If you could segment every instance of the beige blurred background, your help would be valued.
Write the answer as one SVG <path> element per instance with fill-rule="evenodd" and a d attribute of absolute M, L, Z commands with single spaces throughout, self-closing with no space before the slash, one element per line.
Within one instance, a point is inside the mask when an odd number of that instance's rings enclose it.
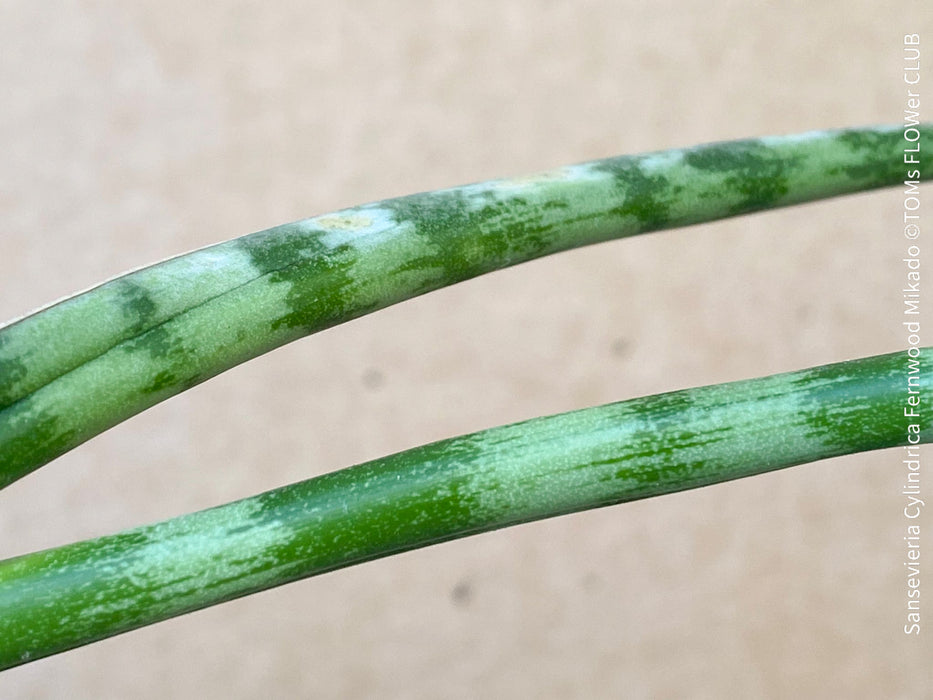
<path fill-rule="evenodd" d="M 933 19 L 925 2 L 789 2 L 766 7 L 744 2 L 337 2 L 8 2 L 0 3 L 0 319 L 8 319 L 135 266 L 272 225 L 378 199 L 613 155 L 723 139 L 902 120 L 902 35 L 925 31 L 933 53 Z M 346 569 L 154 626 L 0 674 L 3 698 L 368 698 L 931 697 L 931 630 L 906 638 L 901 456 L 897 450 L 838 459 L 739 482 L 519 527 Z M 110 431 L 0 493 L 0 556 L 10 556 L 203 508 L 440 438 L 535 416 L 667 390 L 767 374 L 902 348 L 900 194 L 888 191 L 607 244 L 542 260 L 443 290 L 306 339 L 237 368 Z M 924 601 L 933 600 L 933 578 L 924 579 Z"/>

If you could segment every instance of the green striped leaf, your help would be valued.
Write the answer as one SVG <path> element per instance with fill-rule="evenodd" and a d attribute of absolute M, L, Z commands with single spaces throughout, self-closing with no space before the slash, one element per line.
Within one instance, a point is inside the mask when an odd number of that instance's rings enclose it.
<path fill-rule="evenodd" d="M 905 413 L 910 388 L 925 406 L 933 399 L 930 371 L 933 347 L 911 356 L 905 352 L 840 363 L 776 376 L 674 392 L 524 422 L 438 442 L 219 507 L 132 530 L 0 562 L 0 668 L 6 668 L 211 605 L 316 574 L 435 543 L 547 517 L 708 485 L 842 454 L 933 440 L 931 422 L 914 427 Z"/>
<path fill-rule="evenodd" d="M 122 420 L 235 365 L 305 335 L 414 296 L 488 272 L 559 251 L 631 235 L 895 184 L 903 180 L 901 128 L 879 127 L 737 141 L 584 163 L 529 178 L 494 181 L 378 202 L 277 227 L 197 251 L 130 273 L 0 328 L 0 488 L 12 482 Z M 923 136 L 933 136 L 931 126 L 922 126 Z"/>

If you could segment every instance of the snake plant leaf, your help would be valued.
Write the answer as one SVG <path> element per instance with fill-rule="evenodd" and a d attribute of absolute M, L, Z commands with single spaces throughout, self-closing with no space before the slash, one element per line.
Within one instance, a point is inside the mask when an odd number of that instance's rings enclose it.
<path fill-rule="evenodd" d="M 895 184 L 904 180 L 902 127 L 873 127 L 734 141 L 590 162 L 531 177 L 493 181 L 373 203 L 280 226 L 199 250 L 124 275 L 0 328 L 0 489 L 126 418 L 246 360 L 301 337 L 408 298 L 494 270 L 567 249 L 623 237 Z M 933 127 L 923 125 L 923 137 L 933 137 Z M 924 178 L 933 171 L 924 164 Z"/>
<path fill-rule="evenodd" d="M 933 425 L 905 416 L 909 394 L 926 406 L 933 398 L 932 347 L 916 353 L 901 352 L 756 379 L 678 391 L 527 421 L 438 442 L 179 518 L 0 562 L 0 668 L 10 667 L 201 608 L 317 574 L 415 548 L 525 522 L 726 481 L 842 454 L 933 441 Z"/>

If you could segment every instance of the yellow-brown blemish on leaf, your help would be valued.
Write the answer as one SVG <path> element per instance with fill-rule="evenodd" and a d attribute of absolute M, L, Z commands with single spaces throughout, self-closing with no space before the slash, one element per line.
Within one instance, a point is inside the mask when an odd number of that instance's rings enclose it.
<path fill-rule="evenodd" d="M 347 214 L 343 215 L 329 215 L 315 219 L 315 223 L 322 228 L 329 230 L 336 230 L 351 231 L 363 229 L 370 227 L 374 223 L 371 217 L 359 214 Z"/>

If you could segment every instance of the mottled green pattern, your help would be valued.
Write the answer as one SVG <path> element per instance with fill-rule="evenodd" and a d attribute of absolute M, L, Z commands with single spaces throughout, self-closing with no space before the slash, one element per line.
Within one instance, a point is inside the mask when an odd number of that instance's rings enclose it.
<path fill-rule="evenodd" d="M 906 444 L 906 353 L 897 353 L 765 378 L 675 392 L 534 420 L 450 439 L 292 485 L 234 503 L 141 528 L 0 562 L 0 668 L 5 668 L 187 612 L 315 574 L 434 543 L 533 520 L 715 483 L 851 452 Z M 932 349 L 924 349 L 919 390 L 924 405 L 933 400 Z M 928 420 L 919 437 L 924 443 L 933 440 L 933 428 Z"/>
<path fill-rule="evenodd" d="M 384 201 L 281 226 L 201 250 L 126 275 L 0 329 L 0 488 L 121 420 L 241 362 L 307 334 L 440 287 L 550 253 L 620 237 L 898 183 L 903 177 L 901 128 L 881 127 L 729 142 L 569 166 L 535 177 L 496 181 Z M 923 126 L 923 137 L 933 137 L 933 128 Z M 926 164 L 923 178 L 933 172 Z"/>

